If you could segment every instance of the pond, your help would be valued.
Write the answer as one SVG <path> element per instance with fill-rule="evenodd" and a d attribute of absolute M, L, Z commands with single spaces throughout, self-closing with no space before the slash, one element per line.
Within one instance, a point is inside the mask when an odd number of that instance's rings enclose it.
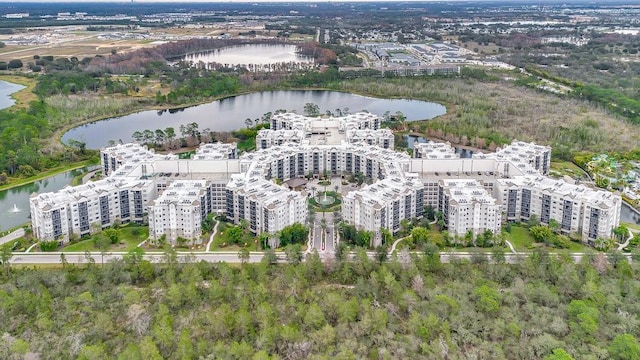
<path fill-rule="evenodd" d="M 262 65 L 284 63 L 313 63 L 313 58 L 297 54 L 295 45 L 277 44 L 250 44 L 246 45 L 231 46 L 219 49 L 188 54 L 179 60 L 197 63 L 201 62 L 206 63 L 216 62 L 214 63 L 233 65 L 247 65 L 249 64 Z"/>
<path fill-rule="evenodd" d="M 0 109 L 4 109 L 10 107 L 15 104 L 15 100 L 10 95 L 21 90 L 26 87 L 25 86 L 4 81 L 0 81 Z"/>
<path fill-rule="evenodd" d="M 323 113 L 328 110 L 335 113 L 337 109 L 353 112 L 365 110 L 381 116 L 388 111 L 393 114 L 399 111 L 403 113 L 408 121 L 430 119 L 446 113 L 445 106 L 431 102 L 400 99 L 381 99 L 334 91 L 294 90 L 292 91 L 268 91 L 235 96 L 197 106 L 167 111 L 145 111 L 125 116 L 103 120 L 77 127 L 63 135 L 63 142 L 73 139 L 86 143 L 87 147 L 95 149 L 107 146 L 110 140 L 128 142 L 132 141 L 132 134 L 136 131 L 163 129 L 173 127 L 178 135 L 180 125 L 196 122 L 201 130 L 208 128 L 214 131 L 231 131 L 245 127 L 245 120 L 260 118 L 263 114 L 281 109 L 303 113 L 305 103 L 315 103 Z"/>
<path fill-rule="evenodd" d="M 29 218 L 30 213 L 29 202 L 30 195 L 33 193 L 53 192 L 62 189 L 64 186 L 69 185 L 74 177 L 82 172 L 99 167 L 97 166 L 86 167 L 81 169 L 72 170 L 55 175 L 45 179 L 6 190 L 0 192 L 0 231 L 4 232 L 8 229 L 22 225 L 30 221 Z"/>
<path fill-rule="evenodd" d="M 622 204 L 620 220 L 621 222 L 625 222 L 635 224 L 640 224 L 640 211 L 636 210 L 630 206 L 630 205 L 625 202 L 622 203 Z"/>

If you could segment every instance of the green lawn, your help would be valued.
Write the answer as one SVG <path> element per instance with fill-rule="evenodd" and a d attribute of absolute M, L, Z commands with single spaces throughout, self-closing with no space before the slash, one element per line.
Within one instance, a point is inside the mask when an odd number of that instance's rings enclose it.
<path fill-rule="evenodd" d="M 136 248 L 139 243 L 148 238 L 148 228 L 144 226 L 140 226 L 135 224 L 130 224 L 120 228 L 120 243 L 118 244 L 111 245 L 108 251 L 130 251 Z M 96 234 L 88 238 L 67 246 L 60 249 L 60 251 L 71 252 L 99 251 L 95 244 L 95 239 L 101 234 Z"/>
<path fill-rule="evenodd" d="M 215 250 L 226 251 L 238 251 L 244 247 L 237 245 L 229 245 L 231 242 L 225 233 L 227 229 L 234 226 L 233 224 L 225 222 L 221 222 L 218 226 L 216 235 L 214 236 L 214 240 L 210 248 L 211 251 L 217 251 Z M 256 238 L 252 238 L 252 239 L 246 242 L 247 244 L 246 248 L 250 251 L 256 251 L 258 246 L 256 242 Z"/>
<path fill-rule="evenodd" d="M 567 161 L 552 161 L 550 168 L 552 173 L 555 172 L 562 176 L 568 176 L 575 179 L 585 180 L 586 178 L 585 172 L 579 167 L 575 164 L 571 162 Z"/>
<path fill-rule="evenodd" d="M 86 239 L 88 240 L 83 240 L 74 244 L 69 245 L 60 249 L 60 251 L 71 252 L 77 252 L 94 251 L 98 251 L 98 250 L 95 246 L 94 240 L 92 239 Z"/>
<path fill-rule="evenodd" d="M 525 251 L 529 249 L 533 246 L 534 240 L 527 229 L 523 227 L 512 225 L 510 233 L 508 233 L 508 239 L 517 251 Z"/>
<path fill-rule="evenodd" d="M 516 225 L 511 225 L 511 231 L 508 235 L 507 241 L 508 239 L 517 251 L 529 251 L 535 248 L 547 248 L 548 251 L 553 252 L 567 253 L 574 252 L 584 252 L 593 251 L 594 249 L 581 243 L 571 241 L 568 249 L 561 249 L 547 246 L 543 243 L 536 243 L 532 236 L 530 234 L 528 229 L 524 227 Z"/>

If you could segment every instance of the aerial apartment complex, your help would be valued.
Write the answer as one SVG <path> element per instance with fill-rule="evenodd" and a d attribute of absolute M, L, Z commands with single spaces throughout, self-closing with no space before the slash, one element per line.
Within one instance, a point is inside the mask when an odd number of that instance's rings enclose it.
<path fill-rule="evenodd" d="M 382 229 L 399 232 L 401 220 L 422 217 L 427 204 L 442 212 L 447 229 L 452 236 L 478 235 L 488 230 L 496 234 L 506 221 L 526 221 L 535 216 L 543 225 L 556 220 L 562 232 L 582 235 L 583 242 L 592 243 L 598 238 L 609 238 L 620 219 L 621 197 L 614 193 L 549 178 L 550 147 L 517 141 L 491 154 L 476 154 L 471 158 L 460 158 L 449 143 L 416 144 L 412 157 L 394 150 L 393 132 L 380 128 L 381 117 L 363 112 L 340 117 L 311 118 L 293 113 L 275 114 L 271 120 L 271 129 L 260 130 L 256 139 L 256 151 L 237 156 L 236 144 L 202 144 L 192 159 L 179 159 L 174 155 L 160 155 L 137 144 L 123 144 L 103 149 L 101 153 L 102 167 L 105 179 L 55 192 L 33 195 L 30 204 L 34 236 L 43 241 L 57 240 L 62 242 L 98 231 L 115 223 L 148 222 L 150 239 L 164 239 L 174 245 L 180 238 L 197 243 L 201 241 L 202 221 L 209 213 L 224 214 L 235 223 L 246 221 L 252 233 L 274 235 L 283 228 L 296 222 L 305 223 L 308 216 L 307 195 L 279 184 L 283 181 L 303 177 L 339 176 L 351 174 L 365 176 L 371 183 L 342 196 L 342 217 L 345 222 L 374 233 L 373 245 L 380 244 Z"/>

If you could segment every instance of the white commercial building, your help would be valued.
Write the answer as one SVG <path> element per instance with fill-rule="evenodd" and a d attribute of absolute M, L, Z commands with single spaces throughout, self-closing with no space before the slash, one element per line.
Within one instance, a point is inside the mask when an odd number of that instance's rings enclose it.
<path fill-rule="evenodd" d="M 179 237 L 196 241 L 200 240 L 202 221 L 209 213 L 226 214 L 235 224 L 246 219 L 252 232 L 275 234 L 283 228 L 296 222 L 305 223 L 308 215 L 306 196 L 275 183 L 304 176 L 341 175 L 362 176 L 371 184 L 344 195 L 342 209 L 344 222 L 375 233 L 373 245 L 380 244 L 381 229 L 397 232 L 403 219 L 421 218 L 426 205 L 442 210 L 448 231 L 455 236 L 464 236 L 470 231 L 475 236 L 487 230 L 497 233 L 503 222 L 528 220 L 534 214 L 546 225 L 552 219 L 559 222 L 563 232 L 581 234 L 585 242 L 610 237 L 620 218 L 621 199 L 618 194 L 570 184 L 544 176 L 549 170 L 550 148 L 517 141 L 493 154 L 480 154 L 470 158 L 459 158 L 449 144 L 429 143 L 416 145 L 413 159 L 405 153 L 393 151 L 393 134 L 387 129 L 380 129 L 381 118 L 367 112 L 338 117 L 310 118 L 290 112 L 272 116 L 270 130 L 261 130 L 256 139 L 256 151 L 237 157 L 236 144 L 202 144 L 192 159 L 179 159 L 174 155 L 161 155 L 136 144 L 117 145 L 101 151 L 102 168 L 106 179 L 75 187 L 67 187 L 57 192 L 32 196 L 30 206 L 34 234 L 39 240 L 67 242 L 70 237 L 86 235 L 116 223 L 149 221 L 151 239 L 164 237 L 173 244 Z"/>

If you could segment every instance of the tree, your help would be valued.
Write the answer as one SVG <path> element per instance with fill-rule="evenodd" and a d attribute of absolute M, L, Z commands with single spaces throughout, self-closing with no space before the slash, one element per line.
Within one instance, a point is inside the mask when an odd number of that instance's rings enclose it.
<path fill-rule="evenodd" d="M 250 254 L 248 249 L 246 248 L 242 248 L 238 253 L 238 257 L 241 261 L 242 264 L 246 264 L 249 260 L 250 258 Z"/>
<path fill-rule="evenodd" d="M 345 243 L 341 242 L 340 241 L 335 249 L 335 259 L 338 261 L 343 261 L 347 250 L 347 246 Z"/>
<path fill-rule="evenodd" d="M 142 142 L 144 138 L 143 133 L 139 131 L 135 131 L 132 135 L 132 139 L 133 138 L 135 142 L 139 143 L 143 143 Z"/>
<path fill-rule="evenodd" d="M 561 227 L 561 225 L 558 221 L 554 219 L 550 219 L 548 225 L 551 230 L 555 233 L 558 233 Z"/>
<path fill-rule="evenodd" d="M 608 347 L 609 353 L 612 359 L 621 360 L 635 360 L 640 359 L 640 345 L 635 337 L 630 334 L 626 333 L 624 334 L 620 334 L 616 336 Z"/>
<path fill-rule="evenodd" d="M 421 246 L 428 242 L 429 240 L 429 231 L 426 229 L 422 227 L 414 227 L 411 231 L 411 236 L 413 240 L 413 241 L 417 246 Z"/>
<path fill-rule="evenodd" d="M 4 246 L 1 250 L 0 255 L 0 259 L 4 270 L 5 276 L 8 276 L 10 272 L 10 261 L 12 257 L 12 253 L 10 248 L 8 246 Z"/>
<path fill-rule="evenodd" d="M 165 136 L 166 138 L 169 143 L 170 146 L 173 146 L 173 143 L 176 137 L 175 129 L 172 127 L 168 127 L 164 130 Z"/>
<path fill-rule="evenodd" d="M 158 145 L 160 145 L 164 143 L 166 138 L 166 136 L 165 132 L 161 129 L 156 129 L 155 132 L 155 143 Z"/>
<path fill-rule="evenodd" d="M 103 235 L 109 240 L 111 244 L 118 244 L 120 239 L 120 232 L 118 229 L 110 228 L 103 231 Z"/>
<path fill-rule="evenodd" d="M 303 257 L 303 256 L 300 245 L 298 244 L 290 244 L 285 248 L 285 252 L 287 259 L 289 263 L 294 265 L 298 264 L 302 261 Z"/>
<path fill-rule="evenodd" d="M 432 205 L 429 204 L 425 206 L 424 211 L 424 216 L 430 221 L 434 221 L 436 218 L 436 213 Z"/>
<path fill-rule="evenodd" d="M 306 103 L 304 106 L 304 114 L 308 116 L 317 116 L 320 114 L 320 110 L 318 105 L 313 103 Z"/>
<path fill-rule="evenodd" d="M 553 350 L 552 354 L 549 355 L 544 358 L 544 360 L 573 360 L 575 359 L 564 350 L 560 348 Z"/>
<path fill-rule="evenodd" d="M 533 225 L 529 230 L 532 236 L 536 242 L 545 242 L 546 240 L 550 240 L 554 235 L 552 231 L 549 227 L 542 225 Z"/>
<path fill-rule="evenodd" d="M 613 233 L 616 238 L 619 242 L 624 242 L 629 234 L 629 232 L 627 228 L 623 225 L 620 225 L 613 230 Z"/>
<path fill-rule="evenodd" d="M 14 60 L 10 60 L 7 65 L 8 69 L 18 69 L 23 67 L 23 62 L 19 59 L 12 59 Z"/>
<path fill-rule="evenodd" d="M 385 245 L 380 245 L 375 248 L 375 255 L 376 261 L 380 264 L 382 264 L 387 261 L 388 257 L 388 247 Z"/>
<path fill-rule="evenodd" d="M 179 336 L 177 345 L 176 354 L 176 358 L 187 360 L 194 358 L 194 353 L 193 344 L 189 330 L 185 326 L 182 330 Z"/>
<path fill-rule="evenodd" d="M 111 241 L 105 236 L 98 236 L 94 241 L 96 247 L 100 250 L 101 258 L 101 262 L 104 266 L 104 256 L 107 252 L 111 244 Z"/>
<path fill-rule="evenodd" d="M 239 243 L 243 236 L 243 231 L 241 230 L 243 229 L 238 226 L 234 226 L 226 230 L 226 232 L 227 236 L 230 241 L 230 242 L 235 244 Z"/>
<path fill-rule="evenodd" d="M 150 336 L 145 336 L 142 340 L 140 344 L 140 352 L 143 359 L 148 360 L 162 360 L 163 358 L 159 351 L 159 350 L 153 340 Z"/>
<path fill-rule="evenodd" d="M 298 223 L 293 224 L 285 227 L 279 232 L 280 246 L 285 247 L 290 244 L 301 244 L 306 242 L 308 238 L 309 232 L 308 228 L 302 224 Z"/>
<path fill-rule="evenodd" d="M 269 265 L 272 265 L 277 264 L 278 260 L 277 256 L 274 249 L 269 248 L 265 250 L 264 255 L 262 261 Z"/>

